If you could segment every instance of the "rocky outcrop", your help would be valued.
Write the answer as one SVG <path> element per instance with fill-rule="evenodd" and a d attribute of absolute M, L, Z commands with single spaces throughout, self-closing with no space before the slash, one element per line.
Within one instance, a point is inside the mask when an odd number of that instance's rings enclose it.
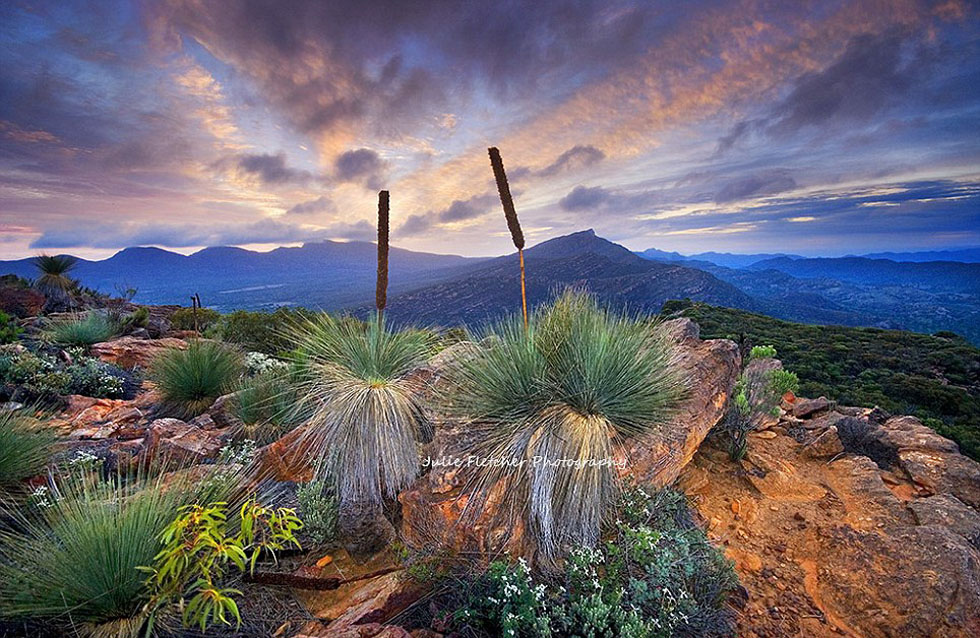
<path fill-rule="evenodd" d="M 188 346 L 186 341 L 177 338 L 143 339 L 131 336 L 127 336 L 111 341 L 94 344 L 90 350 L 92 355 L 104 361 L 122 368 L 131 369 L 136 367 L 147 368 L 156 356 L 165 351 L 172 348 L 184 349 Z"/>
<path fill-rule="evenodd" d="M 909 417 L 884 418 L 880 411 L 828 406 L 815 410 L 792 411 L 814 418 L 785 417 L 770 430 L 750 435 L 749 453 L 741 464 L 732 463 L 724 452 L 706 445 L 683 472 L 680 483 L 707 522 L 710 537 L 725 548 L 749 594 L 738 636 L 761 638 L 855 636 L 862 638 L 957 638 L 980 635 L 980 516 L 975 505 L 980 465 L 958 453 L 955 445 Z"/>

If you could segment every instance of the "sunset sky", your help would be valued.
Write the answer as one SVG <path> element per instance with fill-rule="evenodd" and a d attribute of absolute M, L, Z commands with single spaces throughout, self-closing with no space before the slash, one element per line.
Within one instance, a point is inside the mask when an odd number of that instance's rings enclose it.
<path fill-rule="evenodd" d="M 4 0 L 0 5 L 0 259 L 59 251 L 100 258 L 129 245 L 155 245 L 186 253 L 211 244 L 263 248 L 323 239 L 373 239 L 378 188 L 391 190 L 393 244 L 407 248 L 473 255 L 501 254 L 511 249 L 485 149 L 500 146 L 529 243 L 587 228 L 633 249 L 826 254 L 980 246 L 980 10 L 975 3 L 955 1 L 527 1 L 209 1 L 103 2 Z"/>

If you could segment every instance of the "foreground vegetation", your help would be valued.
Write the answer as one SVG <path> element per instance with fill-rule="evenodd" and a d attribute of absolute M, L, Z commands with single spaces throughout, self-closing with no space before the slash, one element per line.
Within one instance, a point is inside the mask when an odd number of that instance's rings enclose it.
<path fill-rule="evenodd" d="M 806 397 L 825 396 L 842 404 L 871 407 L 877 405 L 894 414 L 913 414 L 943 435 L 955 440 L 964 454 L 980 461 L 980 349 L 952 333 L 923 334 L 894 330 L 797 324 L 739 310 L 686 301 L 665 303 L 663 314 L 688 316 L 700 325 L 702 338 L 730 338 L 739 343 L 746 354 L 753 345 L 771 344 L 778 350 L 780 360 L 799 377 L 799 392 Z"/>

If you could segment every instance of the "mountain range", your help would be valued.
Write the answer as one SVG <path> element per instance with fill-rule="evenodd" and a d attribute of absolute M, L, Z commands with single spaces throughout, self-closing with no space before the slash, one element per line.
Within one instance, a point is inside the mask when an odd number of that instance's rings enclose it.
<path fill-rule="evenodd" d="M 602 302 L 637 312 L 655 313 L 666 300 L 685 298 L 807 323 L 906 329 L 922 332 L 954 331 L 980 344 L 980 264 L 954 261 L 895 260 L 866 257 L 812 258 L 783 254 L 737 255 L 711 252 L 688 256 L 651 249 L 637 254 L 588 230 L 548 240 L 525 250 L 528 295 L 531 305 L 541 304 L 567 285 L 592 291 Z M 138 288 L 136 302 L 186 304 L 191 294 L 199 293 L 205 305 L 223 311 L 296 305 L 367 314 L 373 303 L 376 251 L 375 243 L 326 241 L 262 253 L 231 247 L 208 248 L 187 256 L 155 248 L 128 248 L 102 261 L 80 260 L 72 274 L 87 286 L 110 293 L 122 287 Z M 520 308 L 519 272 L 516 253 L 495 258 L 469 258 L 391 248 L 388 316 L 399 321 L 445 326 L 482 324 Z M 34 263 L 28 259 L 0 262 L 0 273 L 34 277 Z"/>

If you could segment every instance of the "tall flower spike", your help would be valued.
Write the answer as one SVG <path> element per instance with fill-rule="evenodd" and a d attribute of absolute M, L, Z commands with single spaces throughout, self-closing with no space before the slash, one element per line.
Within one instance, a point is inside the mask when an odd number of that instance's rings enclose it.
<path fill-rule="evenodd" d="M 528 329 L 528 315 L 523 250 L 525 243 L 523 234 L 514 205 L 499 149 L 491 146 L 488 151 L 497 186 L 498 192 L 513 242 L 518 251 L 520 263 L 522 307 L 525 333 Z"/>
<path fill-rule="evenodd" d="M 378 250 L 377 273 L 376 302 L 379 321 L 386 306 L 386 297 L 388 282 L 389 225 L 389 191 L 383 189 L 379 193 L 378 216 Z"/>

